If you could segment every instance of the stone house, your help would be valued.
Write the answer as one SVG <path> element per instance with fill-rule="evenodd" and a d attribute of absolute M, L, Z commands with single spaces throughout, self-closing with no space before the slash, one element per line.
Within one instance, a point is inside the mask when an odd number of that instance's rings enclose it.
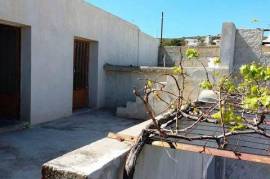
<path fill-rule="evenodd" d="M 18 119 L 36 124 L 71 115 L 75 109 L 84 107 L 99 108 L 106 106 L 105 99 L 105 82 L 107 77 L 103 69 L 104 64 L 107 63 L 118 65 L 128 65 L 137 66 L 141 65 L 156 66 L 158 53 L 159 42 L 160 41 L 144 33 L 136 26 L 111 14 L 89 4 L 83 0 L 1 0 L 0 5 L 0 117 L 6 119 Z"/>

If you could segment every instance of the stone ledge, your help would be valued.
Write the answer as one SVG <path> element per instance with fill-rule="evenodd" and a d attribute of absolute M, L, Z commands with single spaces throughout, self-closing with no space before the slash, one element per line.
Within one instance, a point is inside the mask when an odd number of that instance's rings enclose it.
<path fill-rule="evenodd" d="M 42 170 L 43 179 L 64 179 L 73 178 L 77 179 L 98 178 L 107 178 L 105 177 L 99 177 L 105 175 L 104 170 L 109 164 L 111 168 L 108 172 L 113 176 L 117 176 L 120 169 L 120 163 L 122 163 L 123 158 L 130 148 L 130 145 L 127 143 L 122 142 L 122 143 L 112 139 L 105 138 L 89 145 L 74 151 L 60 157 L 44 164 Z M 119 165 L 115 165 L 114 163 L 119 163 Z"/>
<path fill-rule="evenodd" d="M 46 163 L 42 166 L 42 179 L 98 179 L 102 179 L 121 178 L 123 169 L 124 162 L 127 152 L 131 149 L 131 144 L 127 142 L 122 142 L 112 139 L 107 138 L 103 138 L 103 139 L 81 148 L 66 154 L 60 157 L 50 161 Z M 118 133 L 129 135 L 138 136 L 142 130 L 152 121 L 147 121 L 127 129 Z"/>
<path fill-rule="evenodd" d="M 103 68 L 104 68 L 105 71 L 109 71 L 124 72 L 152 72 L 167 73 L 171 73 L 173 70 L 173 68 L 162 67 L 158 67 L 142 66 L 125 66 L 117 65 L 105 64 Z"/>
<path fill-rule="evenodd" d="M 105 71 L 120 72 L 137 72 L 154 73 L 173 73 L 173 67 L 159 67 L 141 66 L 125 66 L 117 65 L 105 64 L 103 67 Z M 184 68 L 187 72 L 192 71 L 200 70 L 204 70 L 204 68 L 202 67 L 184 67 Z M 211 68 L 207 68 L 208 71 L 221 70 L 228 70 L 228 67 L 224 66 L 224 67 L 222 66 L 217 69 Z"/>

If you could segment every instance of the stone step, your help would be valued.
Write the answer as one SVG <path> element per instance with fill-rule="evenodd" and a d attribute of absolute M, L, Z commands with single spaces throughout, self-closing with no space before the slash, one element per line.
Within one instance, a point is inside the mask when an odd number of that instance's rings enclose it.
<path fill-rule="evenodd" d="M 138 98 L 136 98 L 136 102 L 127 102 L 127 104 L 125 108 L 123 107 L 118 107 L 117 110 L 116 115 L 120 117 L 132 118 L 139 119 L 147 119 L 147 116 L 145 111 L 144 108 L 142 101 Z"/>
<path fill-rule="evenodd" d="M 145 110 L 145 108 L 142 100 L 138 97 L 136 97 L 135 102 L 132 102 L 130 101 L 126 103 L 126 107 L 118 107 L 117 110 L 116 115 L 120 117 L 132 118 L 139 119 L 144 119 L 144 120 L 148 119 L 148 116 Z M 164 109 L 163 104 L 157 104 L 161 102 L 151 99 L 149 99 L 149 104 L 153 107 L 159 111 L 157 112 L 161 111 L 159 106 L 162 106 Z M 165 82 L 160 82 L 161 84 L 166 85 L 167 85 L 167 81 Z M 155 87 L 159 88 L 160 86 L 161 85 L 156 84 L 157 86 Z"/>

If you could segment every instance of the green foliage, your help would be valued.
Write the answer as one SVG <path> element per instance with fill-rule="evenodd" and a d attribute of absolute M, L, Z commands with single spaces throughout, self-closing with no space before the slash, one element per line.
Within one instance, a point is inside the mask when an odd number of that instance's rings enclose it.
<path fill-rule="evenodd" d="M 239 88 L 238 86 L 239 90 L 240 91 L 244 94 L 243 105 L 244 108 L 252 111 L 256 111 L 263 107 L 266 108 L 270 108 L 270 90 L 268 84 L 269 86 L 270 74 L 270 67 L 261 64 L 251 63 L 253 64 L 249 64 L 243 65 L 240 69 L 240 73 L 243 79 L 242 83 L 240 83 Z"/>
<path fill-rule="evenodd" d="M 222 77 L 219 82 L 219 88 L 221 88 L 223 92 L 226 92 L 232 94 L 230 93 L 235 93 L 237 88 L 236 87 L 232 80 L 226 77 Z"/>
<path fill-rule="evenodd" d="M 188 59 L 195 59 L 199 57 L 199 54 L 197 50 L 193 48 L 188 48 L 190 49 L 187 49 L 185 54 Z"/>
<path fill-rule="evenodd" d="M 184 46 L 185 45 L 185 41 L 184 38 L 177 38 L 175 39 L 163 39 L 163 46 Z"/>
<path fill-rule="evenodd" d="M 173 46 L 184 46 L 185 44 L 185 43 L 184 39 L 174 39 L 172 40 L 170 45 Z"/>
<path fill-rule="evenodd" d="M 267 108 L 269 108 L 270 106 L 270 95 L 264 95 L 266 96 L 262 96 L 260 100 L 263 106 Z"/>
<path fill-rule="evenodd" d="M 153 82 L 151 80 L 147 80 L 147 87 L 151 89 L 153 86 Z"/>
<path fill-rule="evenodd" d="M 243 106 L 245 109 L 254 110 L 252 111 L 258 110 L 259 104 L 258 98 L 256 97 L 251 97 L 247 96 L 249 97 L 245 97 L 243 101 Z"/>
<path fill-rule="evenodd" d="M 221 111 L 219 111 L 216 113 L 212 115 L 212 119 L 213 118 L 219 121 L 220 124 L 222 121 L 222 116 L 223 116 L 223 122 L 224 124 L 229 126 L 230 131 L 242 130 L 246 128 L 245 127 L 243 123 L 244 122 L 241 116 L 237 115 L 234 111 L 236 110 L 230 106 L 226 107 L 227 108 L 223 107 L 222 110 L 222 114 L 223 114 L 221 117 Z"/>
<path fill-rule="evenodd" d="M 214 64 L 217 65 L 221 64 L 221 58 L 219 57 L 215 57 L 213 60 Z"/>
<path fill-rule="evenodd" d="M 240 73 L 245 81 L 247 82 L 251 82 L 255 80 L 257 81 L 270 80 L 270 67 L 265 66 L 260 64 L 253 63 L 251 64 L 242 65 L 240 69 Z"/>
<path fill-rule="evenodd" d="M 221 75 L 221 73 L 217 71 L 213 71 L 215 72 L 212 72 L 212 76 L 215 77 L 220 77 Z"/>
<path fill-rule="evenodd" d="M 174 67 L 173 68 L 173 73 L 174 75 L 178 75 L 182 73 L 183 71 L 181 67 L 180 66 L 176 66 Z"/>
<path fill-rule="evenodd" d="M 212 83 L 208 80 L 205 80 L 200 83 L 200 88 L 204 89 L 209 90 L 213 89 L 213 87 Z"/>
<path fill-rule="evenodd" d="M 231 132 L 245 130 L 246 128 L 246 126 L 244 124 L 238 123 L 237 124 L 231 127 L 230 126 L 230 130 Z"/>
<path fill-rule="evenodd" d="M 242 96 L 238 102 L 243 108 L 255 114 L 260 110 L 262 111 L 270 109 L 270 90 L 269 86 L 270 78 L 270 67 L 257 63 L 252 63 L 250 64 L 245 64 L 240 67 L 240 79 L 238 79 L 238 83 L 235 83 L 231 77 L 223 77 L 218 81 L 217 85 L 210 86 L 214 89 L 220 89 L 221 93 L 234 96 L 240 94 Z M 237 114 L 235 109 L 231 106 L 225 103 L 218 112 L 212 115 L 213 118 L 221 122 L 221 112 L 222 114 L 223 123 L 229 127 L 230 131 L 237 131 L 246 129 L 243 118 Z M 207 87 L 207 81 L 205 81 L 203 87 Z"/>

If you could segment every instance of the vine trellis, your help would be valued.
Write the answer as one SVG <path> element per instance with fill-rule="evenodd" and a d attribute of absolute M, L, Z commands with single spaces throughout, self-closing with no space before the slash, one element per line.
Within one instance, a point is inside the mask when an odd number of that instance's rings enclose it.
<path fill-rule="evenodd" d="M 268 125 L 267 118 L 270 113 L 270 67 L 265 64 L 257 63 L 245 64 L 240 67 L 239 71 L 223 76 L 217 72 L 212 76 L 216 80 L 210 80 L 210 75 L 205 66 L 198 60 L 199 54 L 195 49 L 189 48 L 185 53 L 188 60 L 196 60 L 200 62 L 205 72 L 205 80 L 201 81 L 200 88 L 203 90 L 210 90 L 216 97 L 215 102 L 203 103 L 198 101 L 190 103 L 190 99 L 186 99 L 184 95 L 187 74 L 183 65 L 183 56 L 182 54 L 179 66 L 174 67 L 173 73 L 165 75 L 173 79 L 176 88 L 176 92 L 165 90 L 165 85 L 160 83 L 155 80 L 147 79 L 143 90 L 134 89 L 134 94 L 141 99 L 148 115 L 152 122 L 141 134 L 138 140 L 129 153 L 126 163 L 124 178 L 132 178 L 134 172 L 136 160 L 144 144 L 155 139 L 168 142 L 170 144 L 178 140 L 192 141 L 199 140 L 211 140 L 216 142 L 218 148 L 225 149 L 229 142 L 228 138 L 232 136 L 248 134 L 255 134 L 270 138 L 270 134 L 265 127 Z M 149 97 L 154 97 L 165 104 L 170 115 L 166 115 L 158 121 L 149 103 Z M 189 134 L 192 130 L 202 123 L 214 124 L 221 129 L 221 133 L 213 133 L 213 135 L 207 135 Z M 162 96 L 164 93 L 175 97 L 173 101 L 166 101 Z M 213 64 L 220 65 L 223 60 L 217 57 L 213 59 Z M 190 121 L 189 125 L 183 127 L 181 123 L 184 119 Z M 180 83 L 177 79 L 177 76 L 181 78 Z"/>

